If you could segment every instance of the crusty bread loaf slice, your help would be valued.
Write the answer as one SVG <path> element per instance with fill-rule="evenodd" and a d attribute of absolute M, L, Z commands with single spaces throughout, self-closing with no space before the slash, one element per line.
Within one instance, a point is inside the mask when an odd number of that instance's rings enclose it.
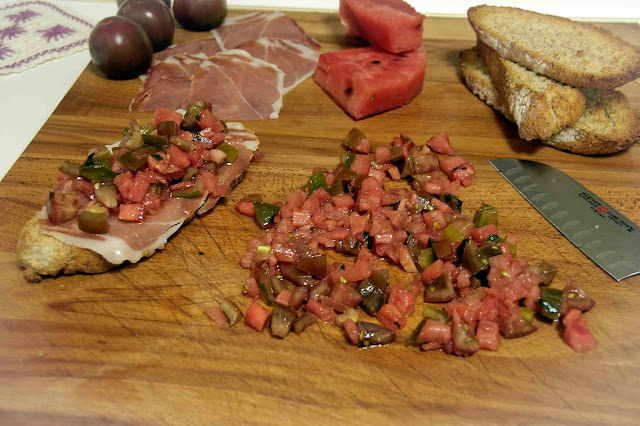
<path fill-rule="evenodd" d="M 42 276 L 54 276 L 62 272 L 66 274 L 72 274 L 80 272 L 89 273 L 99 273 L 104 272 L 116 266 L 106 261 L 102 256 L 91 250 L 69 245 L 51 236 L 45 235 L 41 231 L 35 215 L 24 227 L 19 240 L 17 250 L 19 267 L 24 270 L 25 277 L 28 281 L 35 282 L 40 281 Z"/>
<path fill-rule="evenodd" d="M 478 46 L 483 60 L 500 95 L 505 101 L 511 115 L 518 126 L 519 136 L 524 140 L 548 139 L 551 135 L 576 122 L 584 113 L 585 99 L 580 90 L 548 78 L 527 69 L 511 61 L 499 57 L 496 51 L 478 40 Z"/>
<path fill-rule="evenodd" d="M 640 50 L 627 42 L 592 24 L 577 22 L 564 18 L 528 11 L 516 8 L 481 5 L 468 9 L 468 18 L 479 39 L 497 51 L 500 56 L 524 66 L 538 73 L 573 86 L 612 89 L 640 77 Z"/>
<path fill-rule="evenodd" d="M 575 124 L 564 129 L 541 142 L 555 148 L 585 155 L 597 155 L 613 153 L 626 149 L 640 139 L 640 115 L 633 109 L 624 95 L 617 91 L 606 91 L 590 89 L 586 89 L 583 93 L 586 99 L 585 112 Z M 464 80 L 471 91 L 510 120 L 515 121 L 511 115 L 505 101 L 501 97 L 492 80 L 488 69 L 481 58 L 477 47 L 461 52 L 461 67 Z"/>
<path fill-rule="evenodd" d="M 560 149 L 587 155 L 594 155 L 618 152 L 628 147 L 640 139 L 640 114 L 632 108 L 625 95 L 620 92 L 613 90 L 583 89 L 586 100 L 586 105 L 584 114 L 575 124 L 553 135 L 547 140 L 543 140 L 542 143 Z"/>
<path fill-rule="evenodd" d="M 473 93 L 489 105 L 503 114 L 510 121 L 515 122 L 504 99 L 497 90 L 491 77 L 490 72 L 481 57 L 478 46 L 462 51 L 460 55 L 462 74 L 466 84 L 470 88 Z"/>

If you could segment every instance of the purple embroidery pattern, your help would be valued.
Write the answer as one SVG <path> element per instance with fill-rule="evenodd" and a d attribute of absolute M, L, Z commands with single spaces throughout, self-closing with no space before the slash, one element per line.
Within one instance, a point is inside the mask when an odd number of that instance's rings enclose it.
<path fill-rule="evenodd" d="M 39 13 L 29 9 L 25 9 L 27 10 L 24 10 L 14 14 L 6 15 L 6 17 L 13 21 L 13 22 L 17 24 L 17 23 L 26 22 L 40 15 Z"/>
<path fill-rule="evenodd" d="M 71 34 L 75 33 L 75 30 L 59 24 L 45 30 L 38 30 L 37 32 L 41 34 L 44 39 L 48 42 L 51 42 L 51 40 L 57 41 L 59 38 L 63 38 Z"/>
<path fill-rule="evenodd" d="M 89 34 L 94 24 L 74 14 L 67 11 L 55 1 L 29 0 L 19 0 L 11 1 L 7 4 L 0 0 L 0 76 L 10 73 L 24 71 L 46 61 L 63 57 L 87 48 Z"/>
<path fill-rule="evenodd" d="M 26 32 L 26 30 L 16 24 L 14 24 L 14 25 L 0 29 L 0 41 L 2 41 L 6 39 L 9 40 L 16 37 Z"/>
<path fill-rule="evenodd" d="M 11 56 L 12 53 L 16 53 L 13 50 L 8 47 L 1 44 L 0 45 L 0 60 L 4 60 L 7 57 Z"/>

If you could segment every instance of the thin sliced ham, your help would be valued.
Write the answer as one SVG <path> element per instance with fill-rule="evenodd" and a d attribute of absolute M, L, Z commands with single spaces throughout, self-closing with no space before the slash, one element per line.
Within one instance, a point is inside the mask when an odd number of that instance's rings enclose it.
<path fill-rule="evenodd" d="M 244 50 L 229 50 L 215 55 L 203 62 L 196 68 L 189 93 L 181 104 L 183 108 L 199 99 L 203 99 L 211 103 L 213 115 L 224 120 L 245 120 L 274 119 L 278 117 L 282 104 L 284 73 L 277 67 L 267 62 L 253 57 Z"/>
<path fill-rule="evenodd" d="M 69 221 L 57 226 L 52 225 L 47 218 L 46 208 L 37 214 L 42 233 L 52 236 L 67 244 L 91 250 L 101 255 L 110 263 L 119 264 L 128 261 L 134 263 L 153 254 L 157 250 L 163 248 L 167 241 L 183 224 L 197 213 L 201 214 L 213 208 L 219 199 L 210 197 L 208 192 L 199 198 L 168 198 L 156 214 L 147 216 L 142 223 L 125 222 L 118 220 L 115 213 L 109 217 L 109 233 L 105 235 L 88 234 L 78 230 L 77 221 Z M 259 142 L 255 135 L 239 123 L 227 123 L 228 129 L 226 141 L 238 149 L 239 153 L 238 158 L 232 163 L 221 166 L 218 170 L 218 185 L 227 185 L 231 187 L 237 183 L 250 164 Z"/>
<path fill-rule="evenodd" d="M 227 18 L 223 25 L 212 31 L 213 37 L 223 49 L 233 49 L 245 42 L 251 40 L 255 40 L 262 37 L 275 37 L 290 40 L 307 46 L 318 51 L 321 46 L 304 32 L 293 19 L 287 17 L 281 12 L 258 12 L 245 15 Z"/>
<path fill-rule="evenodd" d="M 215 38 L 211 37 L 212 38 L 203 39 L 184 43 L 177 45 L 171 46 L 153 55 L 153 59 L 154 63 L 160 62 L 171 56 L 178 55 L 187 55 L 202 54 L 207 57 L 212 56 L 221 51 L 224 50 Z"/>
<path fill-rule="evenodd" d="M 303 44 L 297 43 L 293 41 L 279 38 L 271 38 L 263 37 L 256 40 L 251 40 L 241 44 L 236 48 L 246 51 L 254 57 L 268 62 L 280 68 L 285 74 L 283 88 L 285 94 L 291 90 L 312 74 L 315 69 L 319 57 L 319 53 Z"/>
<path fill-rule="evenodd" d="M 129 107 L 129 111 L 154 111 L 157 107 L 162 107 L 173 110 L 180 108 L 191 87 L 194 70 L 207 58 L 188 55 L 178 55 L 169 57 L 162 61 L 152 65 L 142 86 L 132 101 Z"/>

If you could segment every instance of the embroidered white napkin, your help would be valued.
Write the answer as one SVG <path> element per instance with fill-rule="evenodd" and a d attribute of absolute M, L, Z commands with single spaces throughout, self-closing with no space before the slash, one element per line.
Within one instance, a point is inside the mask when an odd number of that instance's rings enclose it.
<path fill-rule="evenodd" d="M 58 5 L 45 1 L 20 1 L 4 5 L 0 4 L 0 75 L 22 71 L 35 66 L 45 61 L 70 55 L 78 51 L 86 49 L 88 45 L 88 40 L 93 24 L 85 19 L 67 11 Z"/>

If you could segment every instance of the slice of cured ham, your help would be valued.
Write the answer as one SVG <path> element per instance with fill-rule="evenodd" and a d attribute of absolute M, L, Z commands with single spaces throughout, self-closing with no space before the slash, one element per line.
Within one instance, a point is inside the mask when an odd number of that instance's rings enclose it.
<path fill-rule="evenodd" d="M 318 51 L 321 46 L 304 32 L 293 19 L 287 17 L 281 12 L 259 12 L 245 15 L 227 18 L 222 26 L 212 31 L 213 37 L 217 40 L 219 45 L 224 49 L 233 49 L 245 42 L 251 40 L 255 40 L 262 37 L 275 37 L 290 40 L 307 46 Z"/>
<path fill-rule="evenodd" d="M 294 88 L 301 82 L 312 74 L 318 61 L 319 53 L 305 45 L 284 39 L 263 37 L 256 40 L 251 40 L 241 44 L 236 48 L 246 51 L 254 57 L 269 62 L 281 69 L 285 74 L 283 88 L 285 94 Z"/>
<path fill-rule="evenodd" d="M 206 57 L 201 57 L 189 55 L 179 55 L 169 57 L 158 63 L 153 64 L 148 73 L 142 86 L 132 101 L 129 107 L 129 111 L 153 111 L 158 107 L 163 107 L 173 110 L 180 108 L 184 99 L 188 94 L 190 90 L 194 71 Z"/>
<path fill-rule="evenodd" d="M 182 108 L 199 99 L 203 99 L 211 103 L 213 115 L 224 120 L 243 120 L 274 119 L 278 117 L 282 104 L 284 73 L 277 67 L 265 61 L 255 58 L 243 50 L 230 50 L 216 54 L 200 64 L 195 70 L 189 94 L 182 103 Z"/>
<path fill-rule="evenodd" d="M 187 55 L 202 54 L 206 56 L 212 56 L 221 51 L 224 50 L 215 38 L 204 39 L 188 42 L 173 46 L 171 46 L 153 55 L 153 59 L 154 63 L 162 61 L 171 56 L 178 55 Z"/>
<path fill-rule="evenodd" d="M 67 244 L 91 250 L 99 254 L 111 263 L 117 265 L 127 261 L 134 263 L 153 254 L 157 250 L 163 248 L 170 236 L 197 213 L 201 214 L 213 208 L 220 197 L 212 198 L 206 192 L 201 198 L 170 198 L 164 202 L 157 214 L 148 216 L 142 223 L 123 222 L 113 213 L 109 219 L 109 233 L 105 235 L 89 234 L 80 231 L 76 221 L 68 221 L 55 227 L 47 219 L 46 208 L 38 213 L 38 220 L 42 233 L 52 236 Z M 238 149 L 239 155 L 233 163 L 223 165 L 218 170 L 218 184 L 232 186 L 238 182 L 250 164 L 259 142 L 255 135 L 239 123 L 227 123 L 228 131 L 225 141 Z"/>

